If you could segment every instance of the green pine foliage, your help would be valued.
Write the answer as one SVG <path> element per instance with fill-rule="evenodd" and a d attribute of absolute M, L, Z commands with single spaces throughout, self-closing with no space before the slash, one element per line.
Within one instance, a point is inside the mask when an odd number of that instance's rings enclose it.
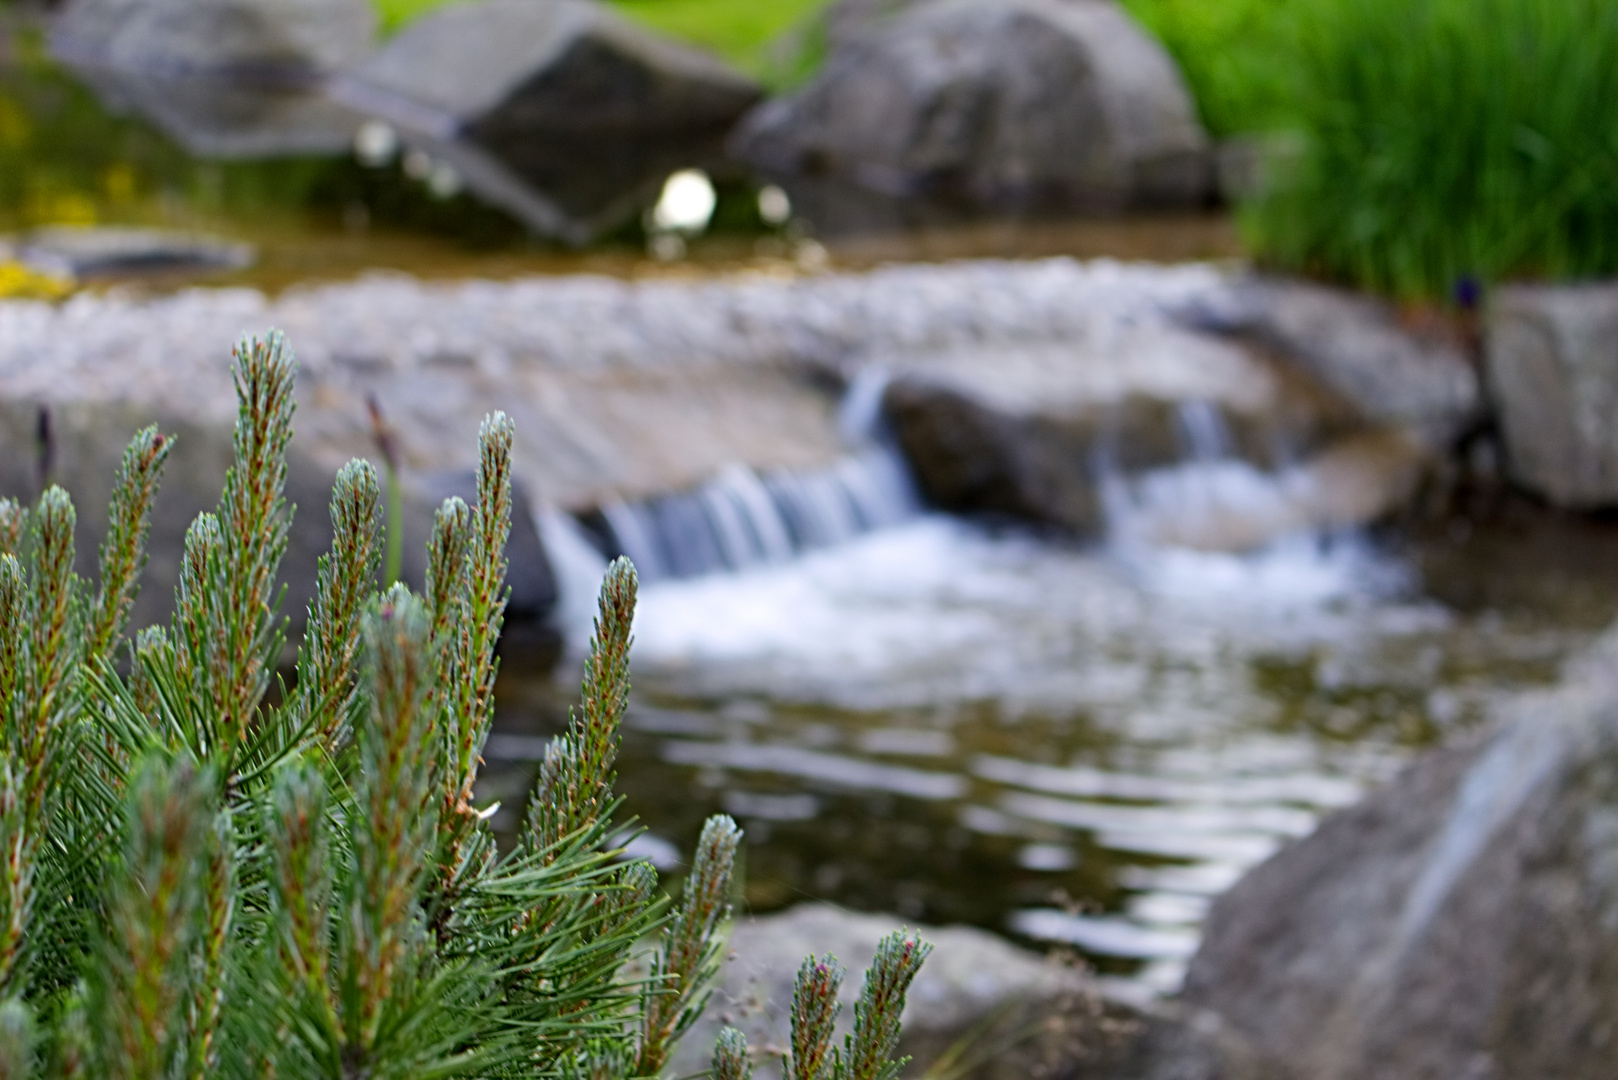
<path fill-rule="evenodd" d="M 292 687 L 276 686 L 285 633 L 278 573 L 293 513 L 283 499 L 295 363 L 278 334 L 238 349 L 235 455 L 218 507 L 189 528 L 171 623 L 129 634 L 152 502 L 172 442 L 152 428 L 137 435 L 121 463 L 96 587 L 74 574 L 75 510 L 65 491 L 52 487 L 31 510 L 0 500 L 0 1077 L 191 1078 L 654 1078 L 702 1008 L 720 957 L 739 831 L 727 817 L 709 821 L 678 904 L 665 897 L 649 864 L 623 859 L 612 774 L 627 697 L 636 573 L 623 559 L 608 570 L 579 713 L 546 755 L 521 842 L 502 854 L 472 794 L 492 716 L 510 520 L 512 424 L 498 413 L 482 425 L 476 506 L 450 498 L 436 515 L 423 594 L 378 585 L 384 499 L 375 469 L 355 460 L 338 473 L 332 500 L 333 546 L 323 560 Z M 879 955 L 836 1077 L 888 1080 L 904 991 L 927 947 L 908 937 Z M 745 1080 L 752 1066 L 744 1038 L 727 1029 L 714 1052 L 714 1075 Z"/>

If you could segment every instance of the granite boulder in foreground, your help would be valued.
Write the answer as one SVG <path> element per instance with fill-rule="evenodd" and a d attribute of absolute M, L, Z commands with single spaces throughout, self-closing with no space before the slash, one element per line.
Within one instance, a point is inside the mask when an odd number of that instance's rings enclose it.
<path fill-rule="evenodd" d="M 1185 983 L 1184 1001 L 1215 1013 L 1270 1063 L 1306 1080 L 1599 1080 L 1612 1077 L 1618 1014 L 1618 633 L 1610 633 L 1552 690 L 1526 695 L 1510 707 L 1497 734 L 1430 754 L 1365 802 L 1327 818 L 1313 835 L 1282 850 L 1217 901 Z"/>

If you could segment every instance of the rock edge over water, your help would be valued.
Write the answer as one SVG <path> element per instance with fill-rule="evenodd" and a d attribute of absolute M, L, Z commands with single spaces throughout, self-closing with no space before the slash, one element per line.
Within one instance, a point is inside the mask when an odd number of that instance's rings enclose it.
<path fill-rule="evenodd" d="M 1556 689 L 1524 696 L 1507 710 L 1498 734 L 1428 755 L 1386 789 L 1323 822 L 1318 830 L 1253 871 L 1217 902 L 1186 980 L 1185 1001 L 1217 1013 L 1273 1063 L 1308 1080 L 1594 1080 L 1611 1076 L 1618 1007 L 1618 675 L 1618 632 L 1609 632 Z"/>
<path fill-rule="evenodd" d="M 763 470 L 824 467 L 845 451 L 835 413 L 841 386 L 872 366 L 971 395 L 996 416 L 1017 417 L 1033 388 L 1054 380 L 1070 389 L 1072 412 L 1117 397 L 1120 385 L 1249 404 L 1262 400 L 1276 368 L 1246 350 L 1195 329 L 1240 302 L 1241 278 L 1204 265 L 1161 267 L 1051 260 L 895 267 L 866 274 L 637 282 L 585 277 L 431 284 L 391 275 L 291 291 L 274 300 L 245 289 L 193 289 L 163 298 L 82 294 L 58 306 L 25 302 L 0 303 L 0 492 L 32 498 L 43 465 L 75 494 L 92 524 L 126 438 L 149 422 L 182 435 L 159 508 L 153 550 L 178 549 L 185 522 L 216 499 L 235 411 L 227 351 L 243 334 L 283 328 L 300 357 L 299 406 L 290 481 L 299 513 L 287 570 L 291 582 L 313 581 L 313 555 L 325 546 L 325 505 L 331 476 L 348 457 L 375 455 L 365 403 L 374 394 L 397 437 L 407 484 L 425 490 L 429 479 L 471 468 L 478 423 L 487 412 L 503 408 L 518 424 L 517 477 L 536 505 L 582 510 L 606 501 L 690 489 L 733 463 Z M 1186 378 L 1182 353 L 1219 358 L 1217 387 Z M 160 603 L 170 584 L 157 562 L 143 602 Z M 54 447 L 43 457 L 37 441 L 40 408 L 49 410 Z M 1072 482 L 1088 484 L 1083 461 L 1075 461 Z"/>

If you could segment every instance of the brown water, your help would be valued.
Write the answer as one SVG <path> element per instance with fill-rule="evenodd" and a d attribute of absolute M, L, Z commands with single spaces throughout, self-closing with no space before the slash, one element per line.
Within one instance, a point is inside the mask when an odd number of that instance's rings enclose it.
<path fill-rule="evenodd" d="M 1479 725 L 1502 695 L 1546 682 L 1618 612 L 1618 527 L 1509 501 L 1363 538 L 1307 543 L 1254 558 L 1076 549 L 931 518 L 753 576 L 649 586 L 643 602 L 636 692 L 619 768 L 619 787 L 654 839 L 643 848 L 675 872 L 708 813 L 731 812 L 747 829 L 747 904 L 759 912 L 814 898 L 935 923 L 975 923 L 1027 941 L 1075 941 L 1102 970 L 1161 992 L 1174 987 L 1209 902 L 1244 869 L 1392 773 L 1416 751 Z M 572 671 L 552 677 L 512 664 L 504 672 L 483 795 L 502 799 L 512 822 L 546 737 L 563 724 Z"/>

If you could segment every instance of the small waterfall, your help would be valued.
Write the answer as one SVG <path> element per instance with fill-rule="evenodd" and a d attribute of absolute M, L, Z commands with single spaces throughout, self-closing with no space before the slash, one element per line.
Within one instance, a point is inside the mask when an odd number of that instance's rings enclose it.
<path fill-rule="evenodd" d="M 1189 401 L 1179 404 L 1175 418 L 1184 456 L 1178 464 L 1125 476 L 1103 446 L 1093 463 L 1111 545 L 1125 555 L 1137 555 L 1148 549 L 1170 547 L 1238 551 L 1311 528 L 1311 478 L 1295 465 L 1269 472 L 1237 456 L 1236 443 L 1219 405 L 1206 401 Z"/>
<path fill-rule="evenodd" d="M 618 500 L 604 504 L 584 522 L 602 552 L 630 557 L 645 582 L 687 578 L 784 562 L 801 553 L 832 546 L 919 516 L 923 507 L 908 468 L 883 421 L 882 400 L 889 376 L 875 367 L 860 372 L 851 383 L 839 408 L 838 425 L 852 452 L 824 469 L 759 472 L 732 464 L 698 489 L 629 502 Z"/>
<path fill-rule="evenodd" d="M 1178 407 L 1176 419 L 1191 460 L 1200 463 L 1209 463 L 1233 457 L 1233 441 L 1223 414 L 1217 405 L 1211 402 L 1198 400 L 1182 402 Z"/>
<path fill-rule="evenodd" d="M 694 491 L 675 493 L 633 503 L 620 501 L 604 505 L 589 523 L 600 547 L 609 555 L 624 554 L 634 561 L 644 581 L 686 578 L 783 562 L 802 552 L 833 546 L 872 531 L 901 523 L 920 514 L 921 505 L 901 456 L 890 446 L 872 446 L 823 469 L 761 473 L 733 465 Z"/>

